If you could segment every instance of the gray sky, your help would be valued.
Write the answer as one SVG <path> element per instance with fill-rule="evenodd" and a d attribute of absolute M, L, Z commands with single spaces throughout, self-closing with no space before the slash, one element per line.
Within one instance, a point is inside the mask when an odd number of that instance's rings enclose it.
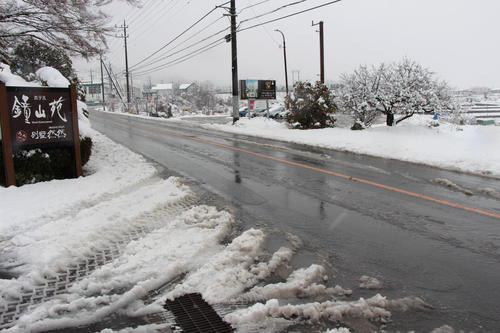
<path fill-rule="evenodd" d="M 500 19 L 500 0 L 344 0 L 339 3 L 243 32 L 238 34 L 238 62 L 240 79 L 276 79 L 279 86 L 284 83 L 283 50 L 279 48 L 282 36 L 273 30 L 279 29 L 285 32 L 290 85 L 292 81 L 292 70 L 299 71 L 301 80 L 317 80 L 319 71 L 319 35 L 316 27 L 311 27 L 311 22 L 325 21 L 325 75 L 327 81 L 338 80 L 340 74 L 352 71 L 361 64 L 369 65 L 401 60 L 405 56 L 417 61 L 457 88 L 480 86 L 500 88 Z M 118 1 L 106 7 L 105 11 L 111 15 L 113 24 L 121 25 L 126 18 L 129 29 L 129 66 L 134 65 L 167 43 L 210 10 L 225 1 L 203 0 L 146 0 L 143 8 L 135 9 Z M 218 84 L 227 86 L 231 85 L 230 43 L 226 43 L 180 64 L 142 76 L 136 75 L 134 81 L 153 79 L 153 83 L 177 80 L 188 81 L 213 81 Z M 180 47 L 166 54 L 177 51 L 229 26 L 228 18 L 224 17 L 211 26 L 205 27 L 219 18 L 226 11 L 218 9 L 178 41 L 194 36 Z M 262 17 L 243 23 L 242 28 L 328 2 L 324 0 L 306 0 L 301 3 Z M 299 0 L 270 0 L 264 3 L 243 10 L 238 17 L 239 22 Z M 124 69 L 123 39 L 111 39 L 107 57 L 116 72 Z M 88 80 L 90 68 L 97 78 L 98 60 L 88 63 L 79 60 L 75 64 L 82 78 Z M 161 65 L 216 39 L 212 39 L 141 70 Z M 257 4 L 264 0 L 236 0 L 238 11 L 252 4 Z M 173 43 L 165 51 L 177 44 Z"/>

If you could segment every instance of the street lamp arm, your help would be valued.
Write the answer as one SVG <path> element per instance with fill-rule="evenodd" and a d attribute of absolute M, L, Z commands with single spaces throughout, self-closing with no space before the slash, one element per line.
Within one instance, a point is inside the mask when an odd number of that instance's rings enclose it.
<path fill-rule="evenodd" d="M 283 40 L 283 47 L 284 59 L 285 77 L 286 93 L 287 97 L 289 93 L 288 82 L 287 65 L 286 50 L 286 46 L 284 33 L 280 30 L 279 29 L 275 29 L 275 31 L 281 33 Z"/>

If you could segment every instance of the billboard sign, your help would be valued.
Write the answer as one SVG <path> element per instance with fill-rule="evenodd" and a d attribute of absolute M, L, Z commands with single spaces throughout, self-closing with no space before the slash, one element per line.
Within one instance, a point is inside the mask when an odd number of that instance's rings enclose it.
<path fill-rule="evenodd" d="M 276 80 L 240 80 L 240 99 L 263 100 L 276 99 Z"/>

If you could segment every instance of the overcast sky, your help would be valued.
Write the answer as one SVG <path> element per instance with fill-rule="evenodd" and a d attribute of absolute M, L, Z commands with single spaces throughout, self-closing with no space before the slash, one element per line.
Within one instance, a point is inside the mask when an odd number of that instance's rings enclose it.
<path fill-rule="evenodd" d="M 285 34 L 287 47 L 289 82 L 299 75 L 301 80 L 319 80 L 319 35 L 316 27 L 311 26 L 312 21 L 324 21 L 325 35 L 325 75 L 327 81 L 337 81 L 341 73 L 351 72 L 361 64 L 369 65 L 401 60 L 404 56 L 413 59 L 434 71 L 439 78 L 448 81 L 453 87 L 462 88 L 481 86 L 500 88 L 500 0 L 342 0 L 341 2 L 289 18 L 238 33 L 238 62 L 240 79 L 276 79 L 279 86 L 284 83 L 282 37 L 274 29 L 280 29 Z M 217 5 L 225 1 L 203 0 L 143 0 L 143 8 L 136 9 L 117 1 L 103 9 L 113 18 L 111 24 L 122 25 L 125 18 L 129 27 L 129 63 L 131 67 L 162 47 Z M 222 16 L 226 10 L 219 8 L 178 40 L 153 57 L 139 64 L 144 65 L 160 56 L 170 56 L 148 67 L 135 67 L 134 82 L 152 80 L 152 83 L 178 81 L 212 81 L 220 85 L 231 86 L 230 43 L 225 43 L 182 63 L 163 69 L 153 68 L 176 59 L 224 36 L 225 32 L 203 43 L 199 41 L 229 26 L 229 19 Z M 236 0 L 239 21 L 244 28 L 328 2 L 327 0 Z M 117 73 L 125 68 L 123 39 L 110 38 L 110 50 L 106 57 Z M 99 67 L 98 60 L 88 63 L 78 60 L 75 65 L 83 79 L 89 79 L 91 68 L 97 78 Z M 252 20 L 257 16 L 294 2 L 299 3 Z M 171 54 L 194 44 L 194 46 L 181 53 Z M 191 37 L 175 50 L 171 48 Z M 150 68 L 152 73 L 143 73 Z"/>

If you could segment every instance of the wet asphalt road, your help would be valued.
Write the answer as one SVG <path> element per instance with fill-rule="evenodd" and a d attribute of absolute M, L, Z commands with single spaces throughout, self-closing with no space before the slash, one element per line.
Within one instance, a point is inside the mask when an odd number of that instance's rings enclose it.
<path fill-rule="evenodd" d="M 396 161 L 365 156 L 206 130 L 187 123 L 176 124 L 98 112 L 91 112 L 91 125 L 112 139 L 153 160 L 176 173 L 199 181 L 210 191 L 222 197 L 234 207 L 234 212 L 243 229 L 253 226 L 266 229 L 270 235 L 269 250 L 275 250 L 285 243 L 285 233 L 296 235 L 305 243 L 293 261 L 295 266 L 306 266 L 315 263 L 323 264 L 328 270 L 332 285 L 339 284 L 354 291 L 353 297 L 368 297 L 379 293 L 392 299 L 413 296 L 420 297 L 433 306 L 435 310 L 394 313 L 393 321 L 386 326 L 388 330 L 427 332 L 445 324 L 467 331 L 480 332 L 500 332 L 500 218 L 439 203 L 392 190 L 322 172 L 321 170 L 338 173 L 488 212 L 500 215 L 500 199 L 480 191 L 486 187 L 500 192 L 500 180 L 464 174 Z M 357 281 L 362 274 L 375 277 L 384 282 L 384 289 L 373 291 L 360 290 Z M 436 183 L 433 179 L 446 179 L 472 191 L 472 196 Z M 274 159 L 284 160 L 296 164 L 285 163 Z"/>

